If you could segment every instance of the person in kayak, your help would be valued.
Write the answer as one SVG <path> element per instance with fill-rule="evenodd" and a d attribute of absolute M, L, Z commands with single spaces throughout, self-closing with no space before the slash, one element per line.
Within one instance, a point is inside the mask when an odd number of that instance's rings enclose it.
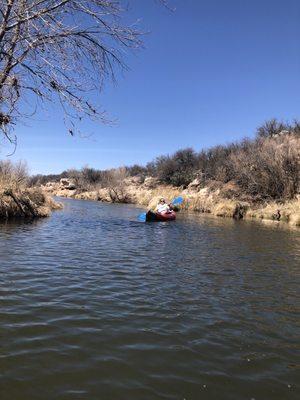
<path fill-rule="evenodd" d="M 173 209 L 166 203 L 166 202 L 164 198 L 160 198 L 158 205 L 156 207 L 155 211 L 161 214 L 168 213 Z"/>

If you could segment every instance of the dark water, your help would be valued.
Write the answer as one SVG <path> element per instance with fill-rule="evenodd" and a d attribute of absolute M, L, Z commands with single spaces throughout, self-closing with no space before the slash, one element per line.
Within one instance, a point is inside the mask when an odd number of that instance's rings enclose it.
<path fill-rule="evenodd" d="M 297 351 L 299 313 L 300 232 L 250 223 L 204 217 L 180 216 L 176 222 L 144 224 L 133 221 L 139 210 L 133 207 L 65 200 L 65 209 L 48 219 L 30 224 L 0 225 L 0 400 L 71 399 L 137 400 L 150 399 L 250 399 L 299 399 L 299 383 L 300 363 Z"/>

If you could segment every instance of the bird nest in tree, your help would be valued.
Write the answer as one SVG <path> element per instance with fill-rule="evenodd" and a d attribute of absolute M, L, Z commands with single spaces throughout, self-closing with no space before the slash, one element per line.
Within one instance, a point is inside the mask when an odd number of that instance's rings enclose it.
<path fill-rule="evenodd" d="M 11 120 L 10 116 L 1 112 L 0 113 L 0 125 L 7 125 L 9 124 Z"/>

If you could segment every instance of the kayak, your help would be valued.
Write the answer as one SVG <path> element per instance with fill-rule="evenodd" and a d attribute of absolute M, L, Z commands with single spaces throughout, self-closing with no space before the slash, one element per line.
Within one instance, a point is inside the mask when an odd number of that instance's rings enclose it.
<path fill-rule="evenodd" d="M 176 215 L 175 211 L 179 211 L 178 205 L 179 206 L 184 201 L 183 197 L 179 196 L 179 197 L 174 198 L 171 203 L 172 205 L 172 211 L 167 212 L 163 213 L 160 213 L 152 211 L 144 212 L 139 215 L 137 219 L 141 222 L 162 221 L 169 221 L 174 220 L 176 219 Z"/>
<path fill-rule="evenodd" d="M 161 213 L 150 211 L 148 211 L 146 215 L 146 220 L 147 222 L 158 221 L 168 221 L 175 220 L 176 218 L 176 213 L 173 211 L 172 211 L 165 213 Z"/>

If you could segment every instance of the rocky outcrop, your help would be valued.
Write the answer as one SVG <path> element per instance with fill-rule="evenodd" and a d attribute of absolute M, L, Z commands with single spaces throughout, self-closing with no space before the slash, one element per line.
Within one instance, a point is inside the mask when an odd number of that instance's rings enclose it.
<path fill-rule="evenodd" d="M 77 188 L 75 182 L 70 179 L 64 178 L 57 182 L 48 182 L 43 186 L 41 187 L 43 191 L 50 194 L 61 197 L 74 197 L 77 193 Z"/>
<path fill-rule="evenodd" d="M 146 177 L 144 180 L 142 187 L 145 189 L 155 189 L 158 185 L 159 187 L 159 182 L 157 178 L 151 177 Z"/>
<path fill-rule="evenodd" d="M 191 192 L 198 192 L 201 186 L 201 180 L 199 178 L 195 178 L 188 186 L 188 191 Z"/>
<path fill-rule="evenodd" d="M 60 188 L 66 189 L 69 190 L 74 190 L 76 189 L 76 185 L 75 181 L 74 181 L 71 179 L 66 178 L 62 178 L 61 180 L 60 178 Z"/>

